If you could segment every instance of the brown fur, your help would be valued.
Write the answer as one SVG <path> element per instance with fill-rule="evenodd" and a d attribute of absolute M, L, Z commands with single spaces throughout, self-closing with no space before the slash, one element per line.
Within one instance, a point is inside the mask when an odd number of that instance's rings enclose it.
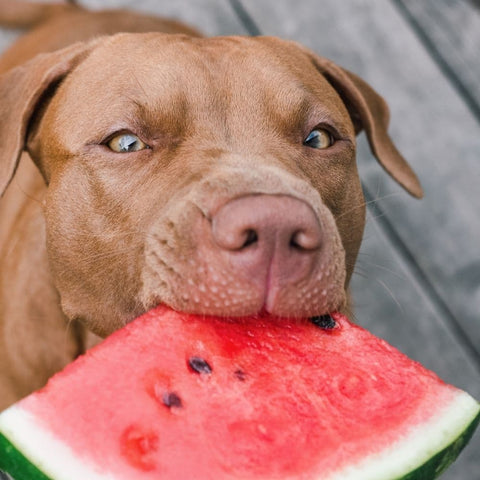
<path fill-rule="evenodd" d="M 362 127 L 380 164 L 413 195 L 422 195 L 418 181 L 387 135 L 388 111 L 384 101 L 361 79 L 298 45 L 275 38 L 201 38 L 194 30 L 176 23 L 125 12 L 92 13 L 64 4 L 56 7 L 0 0 L 0 23 L 37 26 L 10 49 L 0 62 L 1 136 L 4 140 L 0 169 L 0 189 L 6 191 L 0 203 L 0 409 L 44 384 L 47 378 L 87 348 L 97 335 L 105 336 L 161 301 L 179 310 L 224 315 L 252 314 L 265 309 L 279 315 L 315 315 L 346 306 L 346 293 L 362 237 L 365 207 L 355 162 L 355 135 Z M 250 260 L 218 248 L 212 226 L 233 200 L 247 198 L 240 215 L 260 198 L 273 199 L 270 217 L 259 222 L 293 222 L 295 215 L 281 210 L 296 205 L 321 226 L 321 248 L 298 252 L 291 259 L 276 250 L 257 259 L 263 266 L 254 277 Z M 111 152 L 104 143 L 115 132 L 129 130 L 151 147 L 128 155 Z M 319 123 L 335 130 L 337 140 L 331 148 L 319 151 L 305 146 L 302 141 Z M 306 257 L 308 276 L 295 270 Z M 137 33 L 97 37 L 118 31 L 132 31 Z M 233 220 L 224 214 L 229 229 Z M 168 32 L 139 34 L 153 30 Z"/>

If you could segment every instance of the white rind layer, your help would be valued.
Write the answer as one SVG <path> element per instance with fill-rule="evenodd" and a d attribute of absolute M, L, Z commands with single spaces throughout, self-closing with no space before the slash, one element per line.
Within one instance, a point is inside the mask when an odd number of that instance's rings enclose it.
<path fill-rule="evenodd" d="M 480 405 L 467 392 L 459 391 L 452 396 L 452 401 L 434 416 L 431 420 L 414 427 L 404 436 L 386 449 L 377 454 L 372 455 L 329 476 L 326 480 L 391 480 L 399 478 L 419 467 L 460 437 L 480 411 Z M 0 414 L 0 432 L 40 470 L 55 480 L 118 480 L 117 476 L 100 470 L 98 466 L 89 463 L 88 459 L 74 453 L 69 447 L 42 426 L 31 413 L 19 406 L 15 405 Z"/>
<path fill-rule="evenodd" d="M 46 475 L 56 480 L 114 480 L 119 478 L 111 474 L 99 472 L 95 465 L 89 464 L 88 460 L 73 452 L 71 448 L 47 430 L 37 420 L 30 412 L 17 405 L 13 405 L 0 414 L 0 432 L 33 464 Z"/>

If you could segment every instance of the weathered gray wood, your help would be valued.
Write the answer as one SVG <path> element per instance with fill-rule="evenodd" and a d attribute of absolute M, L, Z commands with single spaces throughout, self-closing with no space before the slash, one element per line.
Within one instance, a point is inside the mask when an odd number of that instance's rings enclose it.
<path fill-rule="evenodd" d="M 102 9 L 113 8 L 126 7 L 140 11 L 153 13 L 157 15 L 161 15 L 181 20 L 199 28 L 204 33 L 210 35 L 239 34 L 245 34 L 245 30 L 238 19 L 234 14 L 229 2 L 225 0 L 172 0 L 168 1 L 150 0 L 79 0 L 80 4 L 90 8 Z"/>
<path fill-rule="evenodd" d="M 470 2 L 458 0 L 397 0 L 398 4 L 404 7 L 413 20 L 414 26 L 421 29 L 421 34 L 434 54 L 438 55 L 439 62 L 445 65 L 445 70 L 454 75 L 459 85 L 476 105 L 476 109 L 480 113 L 480 9 Z"/>
<path fill-rule="evenodd" d="M 390 238 L 382 216 L 376 223 L 375 233 L 368 232 L 360 255 L 358 269 L 366 278 L 354 278 L 358 320 L 411 356 L 420 360 L 445 378 L 478 396 L 480 378 L 473 364 L 475 355 L 469 355 L 456 328 L 443 308 L 448 306 L 476 348 L 480 345 L 480 195 L 480 131 L 477 121 L 425 50 L 414 33 L 390 2 L 336 0 L 292 2 L 288 0 L 242 0 L 243 4 L 264 34 L 274 34 L 299 41 L 361 75 L 388 99 L 392 112 L 391 134 L 419 174 L 427 196 L 421 203 L 409 198 L 374 164 L 363 137 L 359 143 L 359 159 L 361 172 L 368 190 L 378 198 L 384 215 L 403 245 Z M 477 434 L 468 449 L 443 478 L 465 480 L 476 478 L 480 469 L 480 435 Z M 417 277 L 418 266 L 440 297 L 440 301 Z M 411 252 L 415 265 L 410 264 L 409 256 L 402 253 L 405 245 Z"/>
<path fill-rule="evenodd" d="M 4 51 L 4 50 L 22 33 L 15 30 L 0 29 L 0 52 Z"/>
<path fill-rule="evenodd" d="M 79 4 L 85 7 L 95 9 L 126 8 L 147 13 L 150 13 L 180 20 L 198 28 L 201 32 L 208 35 L 246 34 L 246 31 L 227 0 L 194 0 L 182 1 L 130 0 L 77 0 Z M 6 49 L 22 32 L 14 30 L 0 29 L 0 52 Z"/>

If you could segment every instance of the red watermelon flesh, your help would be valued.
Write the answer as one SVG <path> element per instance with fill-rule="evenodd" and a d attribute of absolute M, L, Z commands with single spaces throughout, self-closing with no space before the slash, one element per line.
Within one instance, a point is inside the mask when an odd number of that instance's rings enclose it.
<path fill-rule="evenodd" d="M 114 334 L 53 378 L 46 387 L 0 415 L 0 433 L 48 478 L 72 480 L 117 479 L 322 479 L 385 480 L 397 478 L 435 478 L 425 475 L 422 465 L 456 440 L 456 451 L 464 444 L 478 418 L 479 406 L 468 394 L 444 383 L 434 374 L 339 314 L 333 314 L 334 323 L 321 329 L 310 321 L 267 317 L 221 319 L 180 314 L 160 306 Z M 434 468 L 439 471 L 457 455 L 451 455 Z"/>

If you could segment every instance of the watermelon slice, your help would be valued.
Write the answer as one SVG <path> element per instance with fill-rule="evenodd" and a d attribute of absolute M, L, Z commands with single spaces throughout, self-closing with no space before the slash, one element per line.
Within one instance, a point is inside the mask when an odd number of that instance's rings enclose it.
<path fill-rule="evenodd" d="M 180 480 L 279 479 L 353 480 L 434 479 L 454 460 L 480 421 L 480 405 L 466 393 L 442 382 L 437 376 L 339 314 L 300 320 L 267 317 L 226 319 L 179 314 L 161 306 L 126 326 L 52 378 L 48 385 L 0 414 L 0 468 L 16 480 L 53 479 L 57 480 L 152 479 Z"/>

